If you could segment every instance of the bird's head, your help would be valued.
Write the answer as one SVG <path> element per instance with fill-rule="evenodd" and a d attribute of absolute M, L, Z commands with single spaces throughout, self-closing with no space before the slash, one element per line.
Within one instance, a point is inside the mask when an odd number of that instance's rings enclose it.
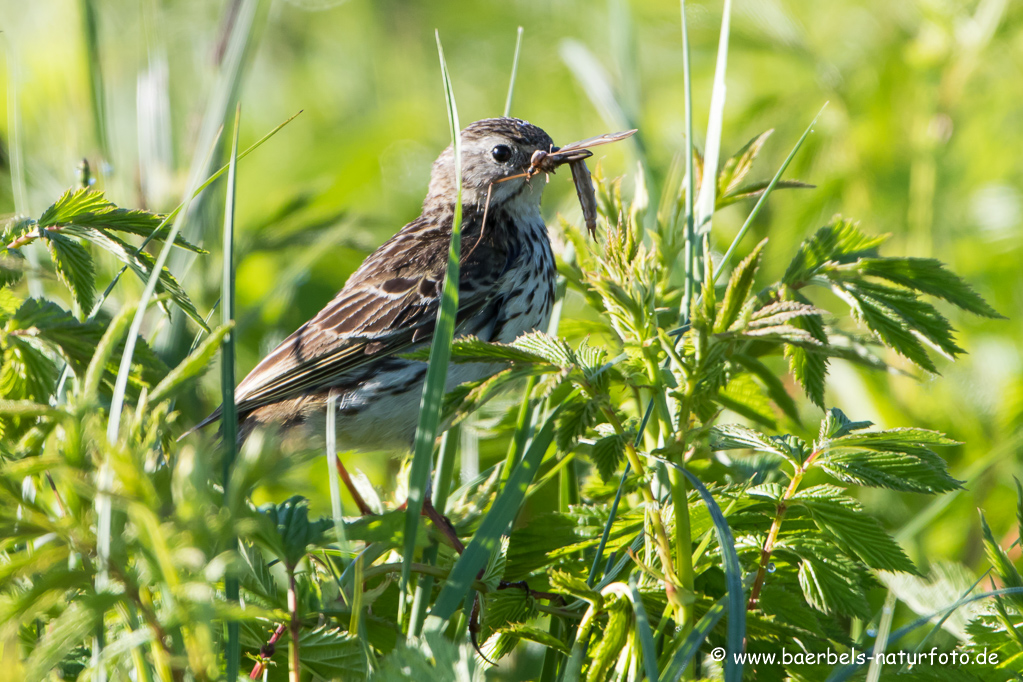
<path fill-rule="evenodd" d="M 549 173 L 558 166 L 571 161 L 587 158 L 591 152 L 581 149 L 559 155 L 550 136 L 540 128 L 522 120 L 511 118 L 490 118 L 474 122 L 461 131 L 462 161 L 462 204 L 484 205 L 489 190 L 491 205 L 503 203 L 511 199 L 539 204 L 545 179 L 541 177 L 532 177 L 538 169 Z M 434 163 L 427 197 L 423 206 L 453 204 L 456 192 L 453 148 L 449 145 Z M 533 164 L 534 156 L 539 151 L 543 157 L 542 168 Z"/>

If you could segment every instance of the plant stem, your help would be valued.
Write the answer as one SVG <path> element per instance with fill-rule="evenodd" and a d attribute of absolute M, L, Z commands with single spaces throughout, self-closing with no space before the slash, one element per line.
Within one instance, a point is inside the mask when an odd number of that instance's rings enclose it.
<path fill-rule="evenodd" d="M 756 608 L 760 594 L 764 584 L 770 561 L 784 517 L 788 508 L 788 502 L 797 491 L 804 475 L 812 463 L 820 454 L 822 450 L 814 450 L 804 463 L 796 469 L 788 487 L 777 505 L 775 515 L 770 529 L 761 552 L 760 562 L 747 607 L 747 611 Z"/>
<path fill-rule="evenodd" d="M 649 481 L 639 487 L 650 513 L 651 525 L 655 538 L 655 542 L 665 575 L 667 579 L 665 585 L 670 601 L 673 597 L 677 580 L 672 559 L 670 546 L 661 516 L 657 499 L 653 493 Z M 626 456 L 631 466 L 641 478 L 646 476 L 646 469 L 636 449 L 626 435 L 624 427 L 618 417 L 610 407 L 601 400 L 601 409 L 617 434 L 623 437 Z"/>
<path fill-rule="evenodd" d="M 255 664 L 249 676 L 253 680 L 258 679 L 262 674 L 267 664 L 275 653 L 276 643 L 284 633 L 286 625 L 282 623 L 277 626 L 275 631 L 265 645 L 261 648 L 259 659 Z"/>
<path fill-rule="evenodd" d="M 294 567 L 289 566 L 287 571 L 288 575 L 288 607 L 290 615 L 290 631 L 291 639 L 289 669 L 289 682 L 300 682 L 299 638 L 300 632 L 300 623 L 298 612 L 297 594 Z"/>

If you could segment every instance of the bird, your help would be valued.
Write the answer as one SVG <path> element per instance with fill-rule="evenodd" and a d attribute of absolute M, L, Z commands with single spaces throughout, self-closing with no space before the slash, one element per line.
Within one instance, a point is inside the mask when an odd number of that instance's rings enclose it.
<path fill-rule="evenodd" d="M 413 444 L 427 363 L 405 356 L 431 343 L 445 275 L 457 197 L 454 146 L 450 144 L 435 160 L 421 213 L 366 258 L 332 301 L 264 357 L 238 385 L 234 393 L 241 441 L 259 427 L 324 429 L 327 400 L 334 396 L 338 412 L 338 439 L 346 448 L 366 450 L 407 449 Z M 537 176 L 591 156 L 578 142 L 560 150 L 544 130 L 524 120 L 504 117 L 479 120 L 461 130 L 461 255 L 455 337 L 473 336 L 488 342 L 510 343 L 521 335 L 547 327 L 555 297 L 556 267 L 548 231 L 539 208 L 546 179 Z M 445 390 L 495 374 L 503 365 L 491 363 L 462 363 L 449 366 Z M 220 419 L 220 407 L 196 428 Z"/>

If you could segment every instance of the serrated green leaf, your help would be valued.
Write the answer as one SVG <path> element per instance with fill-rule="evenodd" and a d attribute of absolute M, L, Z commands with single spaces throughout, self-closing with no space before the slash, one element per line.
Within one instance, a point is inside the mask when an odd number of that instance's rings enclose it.
<path fill-rule="evenodd" d="M 15 248 L 14 251 L 8 251 L 4 245 L 0 243 L 0 289 L 9 285 L 18 282 L 25 273 L 25 269 L 26 265 L 25 256 Z"/>
<path fill-rule="evenodd" d="M 912 451 L 916 448 L 931 446 L 951 446 L 960 445 L 960 442 L 950 438 L 939 432 L 925 429 L 900 427 L 893 429 L 855 433 L 832 439 L 829 447 L 845 447 L 860 446 L 881 450 Z"/>
<path fill-rule="evenodd" d="M 86 249 L 77 241 L 63 235 L 54 233 L 46 241 L 58 278 L 70 290 L 84 316 L 91 312 L 95 295 L 95 272 L 92 258 Z"/>
<path fill-rule="evenodd" d="M 584 580 L 564 571 L 558 570 L 554 570 L 549 573 L 549 579 L 552 590 L 558 593 L 570 595 L 591 603 L 598 603 L 601 599 L 599 594 L 590 588 Z"/>
<path fill-rule="evenodd" d="M 514 635 L 519 638 L 527 640 L 555 650 L 567 655 L 570 650 L 567 644 L 561 640 L 547 632 L 538 628 L 522 623 L 511 623 L 507 628 L 507 632 Z"/>
<path fill-rule="evenodd" d="M 297 494 L 279 505 L 271 504 L 264 505 L 259 508 L 265 522 L 253 537 L 277 556 L 287 567 L 294 568 L 306 553 L 309 545 L 322 542 L 328 530 L 333 530 L 333 519 L 327 518 L 311 521 L 308 515 L 308 500 Z"/>
<path fill-rule="evenodd" d="M 811 237 L 802 243 L 781 281 L 790 286 L 805 282 L 820 271 L 822 267 L 829 263 L 839 264 L 852 262 L 862 257 L 875 256 L 877 248 L 887 239 L 887 235 L 876 237 L 869 237 L 861 231 L 856 223 L 836 216 L 830 224 L 821 228 Z"/>
<path fill-rule="evenodd" d="M 846 497 L 831 500 L 819 499 L 805 499 L 800 501 L 808 510 L 817 527 L 826 533 L 840 545 L 849 549 L 867 565 L 880 570 L 899 571 L 918 574 L 918 571 L 895 540 L 884 530 L 876 519 L 865 513 L 861 505 L 851 498 Z"/>
<path fill-rule="evenodd" d="M 299 653 L 302 669 L 311 672 L 316 679 L 327 681 L 341 679 L 361 679 L 368 673 L 368 665 L 362 644 L 356 636 L 340 629 L 322 626 L 311 630 L 302 629 L 299 639 Z"/>
<path fill-rule="evenodd" d="M 768 180 L 755 182 L 736 188 L 733 192 L 723 196 L 719 196 L 716 202 L 716 211 L 743 200 L 761 196 L 772 183 Z M 811 189 L 816 187 L 815 185 L 795 180 L 779 180 L 775 182 L 773 190 L 786 189 Z"/>
<path fill-rule="evenodd" d="M 962 484 L 948 474 L 943 460 L 935 455 L 928 457 L 900 452 L 889 452 L 869 450 L 831 452 L 815 461 L 821 468 L 843 482 L 872 487 L 880 487 L 901 491 L 933 494 L 960 489 Z"/>
<path fill-rule="evenodd" d="M 452 344 L 451 361 L 459 363 L 484 362 L 498 362 L 532 364 L 550 364 L 549 360 L 543 355 L 523 348 L 513 344 L 506 344 L 482 341 L 475 336 L 456 338 Z M 403 355 L 409 359 L 424 360 L 429 360 L 429 349 L 418 349 L 420 350 Z"/>
<path fill-rule="evenodd" d="M 857 264 L 857 268 L 861 274 L 885 279 L 905 287 L 943 299 L 962 309 L 984 317 L 995 318 L 1004 317 L 995 310 L 960 277 L 946 269 L 939 260 L 928 258 L 862 258 Z"/>
<path fill-rule="evenodd" d="M 596 640 L 595 646 L 589 651 L 590 659 L 586 677 L 587 682 L 598 682 L 603 680 L 614 664 L 627 640 L 632 620 L 632 610 L 628 608 L 626 604 L 619 601 L 609 611 L 607 624 Z"/>
<path fill-rule="evenodd" d="M 710 430 L 711 438 L 710 445 L 713 450 L 742 449 L 747 448 L 779 456 L 799 467 L 809 453 L 809 448 L 805 441 L 795 436 L 768 436 L 760 432 L 738 424 L 717 425 Z"/>
<path fill-rule="evenodd" d="M 800 345 L 786 344 L 784 353 L 789 362 L 790 371 L 812 402 L 823 409 L 825 381 L 827 374 L 827 355 Z M 818 316 L 803 316 L 792 320 L 791 325 L 807 332 L 816 340 L 826 345 L 828 342 L 822 318 Z M 800 303 L 809 304 L 808 300 L 797 294 L 793 294 L 794 299 Z"/>
<path fill-rule="evenodd" d="M 827 542 L 810 536 L 784 536 L 775 544 L 775 552 L 780 560 L 787 560 L 798 565 L 798 578 L 805 600 L 814 608 L 826 614 L 839 613 L 869 619 L 870 613 L 864 589 L 875 584 L 863 568 L 840 550 Z"/>
<path fill-rule="evenodd" d="M 599 409 L 595 402 L 581 397 L 565 405 L 558 419 L 555 434 L 556 445 L 559 452 L 569 452 L 583 435 L 591 428 L 600 414 Z"/>
<path fill-rule="evenodd" d="M 511 345 L 546 359 L 553 364 L 563 367 L 577 363 L 576 354 L 565 340 L 540 332 L 534 332 L 518 337 Z"/>
<path fill-rule="evenodd" d="M 76 226 L 72 225 L 62 230 L 66 234 L 82 238 L 103 248 L 129 267 L 142 282 L 147 283 L 157 260 L 147 252 L 138 250 L 104 229 L 90 226 Z M 165 266 L 161 272 L 155 289 L 156 293 L 169 295 L 176 305 L 203 329 L 208 332 L 208 327 L 179 283 Z M 160 304 L 167 311 L 166 301 Z"/>
<path fill-rule="evenodd" d="M 120 208 L 106 199 L 103 192 L 86 188 L 82 188 L 75 190 L 68 190 L 52 205 L 45 210 L 38 222 L 40 227 L 67 226 L 92 227 L 124 232 L 146 237 L 152 235 L 155 240 L 164 241 L 170 232 L 170 226 L 161 215 L 138 209 L 128 209 Z M 206 253 L 204 250 L 190 243 L 179 235 L 175 240 L 175 246 L 198 253 Z"/>
<path fill-rule="evenodd" d="M 598 473 L 603 481 L 608 482 L 614 478 L 618 468 L 625 456 L 625 440 L 620 434 L 612 434 L 596 440 L 591 448 L 590 457 L 597 469 Z"/>
<path fill-rule="evenodd" d="M 751 253 L 736 266 L 729 280 L 722 303 L 714 323 L 714 333 L 722 333 L 729 329 L 738 317 L 743 306 L 750 293 L 759 264 L 763 250 L 767 242 L 766 237 L 754 249 Z"/>
<path fill-rule="evenodd" d="M 932 373 L 938 373 L 935 365 L 928 355 L 916 333 L 922 332 L 903 317 L 900 310 L 890 305 L 891 297 L 880 298 L 865 290 L 858 284 L 837 284 L 831 289 L 851 306 L 854 316 L 866 325 L 882 343 L 922 368 Z M 950 341 L 953 347 L 951 356 L 962 351 Z M 950 340 L 950 329 L 945 322 L 945 328 Z"/>
<path fill-rule="evenodd" d="M 769 129 L 754 137 L 735 154 L 724 162 L 718 175 L 718 195 L 726 195 L 737 188 L 746 176 L 751 171 L 754 160 L 759 154 L 767 140 L 775 130 Z"/>
<path fill-rule="evenodd" d="M 1007 554 L 995 538 L 986 520 L 985 514 L 981 511 L 980 518 L 986 555 L 995 572 L 999 577 L 1005 587 L 1018 588 L 1023 587 L 1023 579 Z M 1023 597 L 1016 595 L 1009 595 L 1017 609 L 1023 607 Z"/>
<path fill-rule="evenodd" d="M 822 444 L 828 439 L 833 439 L 842 437 L 854 431 L 865 429 L 873 425 L 873 423 L 868 421 L 855 422 L 851 420 L 838 408 L 830 408 L 820 426 L 819 440 Z"/>

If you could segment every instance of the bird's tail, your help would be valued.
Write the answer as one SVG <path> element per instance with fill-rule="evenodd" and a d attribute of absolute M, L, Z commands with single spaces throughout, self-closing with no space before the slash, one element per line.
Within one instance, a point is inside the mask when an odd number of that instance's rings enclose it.
<path fill-rule="evenodd" d="M 175 440 L 179 442 L 186 437 L 194 433 L 208 425 L 217 421 L 222 417 L 222 410 L 219 406 L 214 412 L 199 423 L 184 433 Z"/>

